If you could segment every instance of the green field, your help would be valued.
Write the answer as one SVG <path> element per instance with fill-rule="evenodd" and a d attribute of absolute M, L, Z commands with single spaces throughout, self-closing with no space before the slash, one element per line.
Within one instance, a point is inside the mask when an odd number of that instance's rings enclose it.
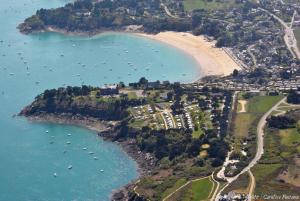
<path fill-rule="evenodd" d="M 180 179 L 176 181 L 174 185 L 175 186 L 173 186 L 170 188 L 169 188 L 164 192 L 162 197 L 164 197 L 164 198 L 171 194 L 173 192 L 177 189 L 183 185 L 187 182 L 186 179 Z"/>
<path fill-rule="evenodd" d="M 198 9 L 215 10 L 224 8 L 228 8 L 233 7 L 238 5 L 239 4 L 235 3 L 235 0 L 226 0 L 223 2 L 221 2 L 217 0 L 184 0 L 184 7 L 186 11 L 189 11 L 194 9 Z"/>
<path fill-rule="evenodd" d="M 285 146 L 291 147 L 297 145 L 295 144 L 300 143 L 300 133 L 298 132 L 297 128 L 292 128 L 290 129 L 280 130 L 279 134 L 281 137 L 281 144 L 283 144 Z"/>
<path fill-rule="evenodd" d="M 294 31 L 295 36 L 297 40 L 298 46 L 300 49 L 300 28 L 296 29 Z"/>
<path fill-rule="evenodd" d="M 235 119 L 234 137 L 235 136 L 239 138 L 242 137 L 247 137 L 249 133 L 249 129 L 254 126 L 252 124 L 257 120 L 274 105 L 283 97 L 281 96 L 256 96 L 254 97 L 249 99 L 247 105 L 247 112 L 243 113 L 238 113 Z"/>
<path fill-rule="evenodd" d="M 188 195 L 184 198 L 184 201 L 194 201 L 207 200 L 209 197 L 211 191 L 213 187 L 213 184 L 208 177 L 204 179 L 193 182 L 192 181 L 192 185 Z"/>
<path fill-rule="evenodd" d="M 214 184 L 211 180 L 210 177 L 207 177 L 190 183 L 175 193 L 174 192 L 173 196 L 169 197 L 168 201 L 195 201 L 208 200 L 212 194 L 215 189 L 215 185 Z"/>
<path fill-rule="evenodd" d="M 295 186 L 292 185 L 296 184 L 299 185 L 300 180 L 297 178 L 300 173 L 300 168 L 299 161 L 296 156 L 300 153 L 300 134 L 297 128 L 282 129 L 268 128 L 265 129 L 264 144 L 264 154 L 259 163 L 252 168 L 252 171 L 256 179 L 256 185 L 255 194 L 259 195 L 267 193 L 270 194 L 274 193 L 279 194 L 285 194 L 287 193 L 296 195 L 300 195 L 299 189 Z M 289 113 L 285 115 L 292 115 Z M 285 171 L 283 174 L 283 170 Z"/>

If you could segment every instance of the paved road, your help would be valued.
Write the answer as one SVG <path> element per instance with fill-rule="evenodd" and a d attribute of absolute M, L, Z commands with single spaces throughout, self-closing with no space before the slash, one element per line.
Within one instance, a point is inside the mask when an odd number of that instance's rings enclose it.
<path fill-rule="evenodd" d="M 256 165 L 262 156 L 264 152 L 264 128 L 266 124 L 267 121 L 266 121 L 268 117 L 272 112 L 277 110 L 279 105 L 286 101 L 286 97 L 282 99 L 277 103 L 262 116 L 257 126 L 257 149 L 255 157 L 252 160 L 241 172 L 234 177 L 225 177 L 226 180 L 227 178 L 228 183 L 221 189 L 217 195 L 215 200 L 217 201 L 223 191 L 229 184 L 238 179 L 238 177 L 248 171 L 255 165 Z"/>

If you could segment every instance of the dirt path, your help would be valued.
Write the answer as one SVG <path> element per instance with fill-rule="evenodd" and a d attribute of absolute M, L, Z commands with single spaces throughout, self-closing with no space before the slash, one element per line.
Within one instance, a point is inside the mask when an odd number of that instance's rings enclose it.
<path fill-rule="evenodd" d="M 249 170 L 250 180 L 250 185 L 248 195 L 249 195 L 249 199 L 247 200 L 251 201 L 252 199 L 253 194 L 255 189 L 255 183 L 256 185 L 255 180 L 255 178 L 251 171 L 252 170 Z"/>
<path fill-rule="evenodd" d="M 211 197 L 210 201 L 214 201 L 215 198 L 217 194 L 220 187 L 220 183 L 214 179 L 214 172 L 211 177 L 214 183 L 215 182 L 217 185 L 212 196 Z"/>
<path fill-rule="evenodd" d="M 240 109 L 239 113 L 245 113 L 246 111 L 246 107 L 247 101 L 245 100 L 238 100 L 238 102 L 239 102 L 241 106 L 241 111 Z"/>

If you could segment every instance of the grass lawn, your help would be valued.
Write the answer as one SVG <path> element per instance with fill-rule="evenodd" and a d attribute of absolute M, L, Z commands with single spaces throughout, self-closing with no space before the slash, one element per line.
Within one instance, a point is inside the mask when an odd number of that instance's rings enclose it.
<path fill-rule="evenodd" d="M 137 99 L 137 97 L 136 92 L 129 92 L 128 95 L 128 99 Z"/>
<path fill-rule="evenodd" d="M 280 100 L 284 97 L 280 96 L 257 96 L 252 98 L 251 98 L 248 105 L 248 109 L 250 113 L 264 113 L 266 112 L 274 105 Z"/>
<path fill-rule="evenodd" d="M 223 2 L 222 2 L 215 0 L 210 0 L 212 1 L 206 0 L 184 0 L 184 7 L 186 11 L 189 11 L 194 9 L 198 9 L 215 10 L 224 8 L 228 8 L 233 7 L 239 5 L 235 3 L 235 0 L 226 0 Z"/>
<path fill-rule="evenodd" d="M 249 132 L 249 130 L 252 126 L 256 126 L 257 125 L 252 125 L 255 120 L 258 119 L 282 98 L 282 96 L 256 96 L 248 100 L 247 107 L 247 112 L 243 113 L 238 113 L 235 119 L 234 137 L 235 136 L 239 138 L 242 137 L 247 137 Z"/>
<path fill-rule="evenodd" d="M 172 195 L 167 201 L 194 201 L 209 200 L 209 199 L 212 194 L 211 192 L 214 190 L 216 185 L 215 186 L 212 180 L 208 177 L 209 178 L 204 178 L 200 180 L 194 181 L 190 183 Z"/>
<path fill-rule="evenodd" d="M 173 185 L 170 189 L 169 187 L 166 191 L 165 190 L 162 196 L 164 198 L 171 194 L 173 192 L 177 189 L 183 185 L 187 182 L 186 179 L 180 179 L 176 181 L 174 185 L 174 187 Z"/>
<path fill-rule="evenodd" d="M 249 113 L 239 113 L 236 118 L 234 132 L 236 137 L 246 137 L 248 136 L 248 132 L 251 125 L 251 123 L 254 119 L 254 117 Z"/>
<path fill-rule="evenodd" d="M 208 199 L 209 194 L 213 187 L 213 183 L 211 182 L 209 178 L 204 178 L 206 179 L 197 180 L 199 181 L 192 182 L 192 188 L 190 190 L 190 194 L 188 199 L 184 199 L 185 201 L 190 200 L 204 200 Z M 193 199 L 190 199 L 191 198 Z"/>
<path fill-rule="evenodd" d="M 294 33 L 297 40 L 298 46 L 300 49 L 300 28 L 298 28 L 294 30 Z"/>
<path fill-rule="evenodd" d="M 145 127 L 145 121 L 143 120 L 135 120 L 131 122 L 130 122 L 129 126 L 133 128 L 136 128 L 141 129 L 144 125 Z"/>
<path fill-rule="evenodd" d="M 282 167 L 282 164 L 258 164 L 253 168 L 251 169 L 255 177 L 256 181 L 257 182 L 261 182 L 268 178 L 269 176 L 273 174 Z"/>

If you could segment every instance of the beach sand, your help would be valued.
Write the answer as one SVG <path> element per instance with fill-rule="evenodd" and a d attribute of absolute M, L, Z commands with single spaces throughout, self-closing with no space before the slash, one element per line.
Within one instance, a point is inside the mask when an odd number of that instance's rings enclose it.
<path fill-rule="evenodd" d="M 239 65 L 221 48 L 215 48 L 215 41 L 209 41 L 203 36 L 195 36 L 189 33 L 177 32 L 161 32 L 161 33 L 154 35 L 139 33 L 138 35 L 159 41 L 173 46 L 185 52 L 190 55 L 196 60 L 199 65 L 199 69 L 201 73 L 201 76 L 218 75 L 224 76 L 228 75 L 232 73 L 234 69 L 240 70 L 241 69 Z"/>

